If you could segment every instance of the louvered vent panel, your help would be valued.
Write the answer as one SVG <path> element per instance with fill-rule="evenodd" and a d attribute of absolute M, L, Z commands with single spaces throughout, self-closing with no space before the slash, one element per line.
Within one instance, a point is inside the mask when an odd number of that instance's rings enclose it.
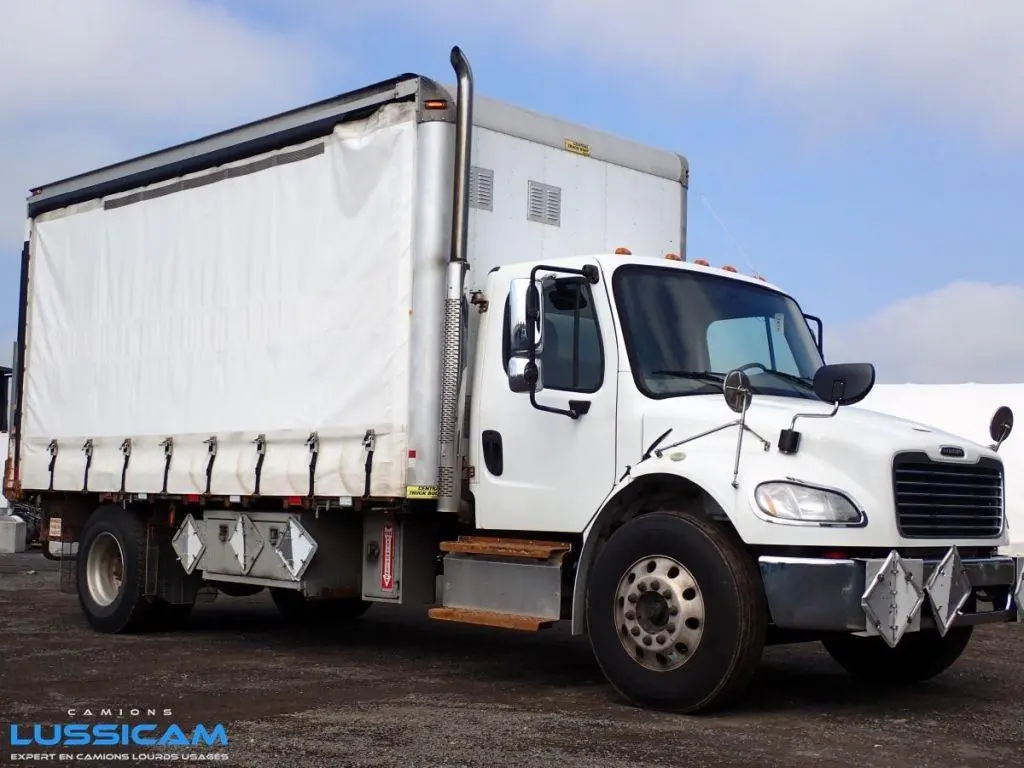
<path fill-rule="evenodd" d="M 472 166 L 470 171 L 469 188 L 469 202 L 471 207 L 488 211 L 493 211 L 494 189 L 494 173 L 493 169 Z"/>
<path fill-rule="evenodd" d="M 560 226 L 561 202 L 561 188 L 531 180 L 528 187 L 527 216 L 528 220 L 553 226 Z"/>

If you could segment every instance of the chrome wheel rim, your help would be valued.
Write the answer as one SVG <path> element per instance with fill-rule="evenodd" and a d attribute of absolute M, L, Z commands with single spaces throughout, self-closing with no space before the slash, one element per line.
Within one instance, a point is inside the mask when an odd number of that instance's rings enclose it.
<path fill-rule="evenodd" d="M 120 544 L 114 535 L 106 531 L 97 536 L 90 548 L 86 564 L 86 577 L 88 590 L 92 600 L 101 606 L 108 606 L 114 602 L 119 594 L 123 583 L 124 571 L 124 556 Z"/>
<path fill-rule="evenodd" d="M 672 557 L 657 555 L 640 559 L 627 569 L 620 579 L 616 590 L 614 618 L 618 636 L 626 652 L 640 665 L 653 671 L 669 671 L 681 667 L 693 656 L 702 639 L 705 621 L 705 606 L 701 590 L 691 571 Z"/>

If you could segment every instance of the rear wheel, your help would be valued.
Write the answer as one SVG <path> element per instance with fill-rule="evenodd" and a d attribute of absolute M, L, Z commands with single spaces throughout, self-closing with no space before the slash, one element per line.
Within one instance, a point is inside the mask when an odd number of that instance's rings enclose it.
<path fill-rule="evenodd" d="M 599 665 L 614 688 L 627 699 L 642 706 L 691 713 L 712 710 L 725 704 L 747 684 L 761 656 L 765 641 L 767 614 L 757 566 L 732 533 L 695 514 L 655 512 L 634 519 L 615 532 L 595 560 L 587 591 L 587 618 L 590 641 Z"/>
<path fill-rule="evenodd" d="M 939 675 L 955 663 L 966 649 L 973 632 L 973 626 L 951 628 L 943 638 L 936 629 L 905 634 L 895 648 L 889 647 L 881 637 L 864 637 L 852 635 L 838 635 L 825 638 L 822 643 L 829 655 L 850 674 L 865 681 L 874 683 L 909 684 L 925 681 Z"/>
<path fill-rule="evenodd" d="M 192 604 L 175 604 L 158 597 L 145 596 L 146 526 L 138 516 L 117 506 L 104 506 L 95 511 L 86 524 L 81 536 L 76 563 L 78 599 L 92 628 L 105 633 L 124 633 L 148 629 L 173 630 L 186 623 L 192 609 Z"/>
<path fill-rule="evenodd" d="M 82 533 L 77 559 L 77 591 L 80 604 L 91 626 L 96 630 L 107 633 L 120 633 L 139 629 L 151 612 L 152 607 L 143 594 L 144 587 L 145 527 L 136 516 L 118 507 L 106 506 L 98 509 L 89 519 Z"/>

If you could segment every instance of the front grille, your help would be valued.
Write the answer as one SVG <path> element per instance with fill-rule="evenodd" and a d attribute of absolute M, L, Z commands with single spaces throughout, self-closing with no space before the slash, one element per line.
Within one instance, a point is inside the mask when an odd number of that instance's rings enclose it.
<path fill-rule="evenodd" d="M 977 463 L 965 464 L 932 461 L 925 453 L 905 453 L 897 455 L 893 467 L 893 479 L 897 525 L 901 535 L 906 538 L 996 538 L 1003 532 L 1003 468 L 1000 461 L 984 457 Z"/>

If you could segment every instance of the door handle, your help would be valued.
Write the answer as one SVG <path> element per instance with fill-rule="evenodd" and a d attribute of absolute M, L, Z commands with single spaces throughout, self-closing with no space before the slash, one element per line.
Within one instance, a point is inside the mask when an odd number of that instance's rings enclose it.
<path fill-rule="evenodd" d="M 503 472 L 503 453 L 502 438 L 500 433 L 494 430 L 485 430 L 482 434 L 482 448 L 485 465 L 488 472 L 495 476 L 501 476 Z"/>

